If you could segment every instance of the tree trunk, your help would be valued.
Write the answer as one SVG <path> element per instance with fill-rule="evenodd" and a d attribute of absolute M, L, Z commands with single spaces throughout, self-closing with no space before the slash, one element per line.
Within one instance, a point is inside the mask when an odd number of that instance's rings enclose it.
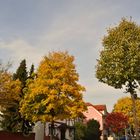
<path fill-rule="evenodd" d="M 138 127 L 138 122 L 136 110 L 136 103 L 135 94 L 133 94 L 135 93 L 131 94 L 132 102 L 133 114 L 134 122 L 134 126 L 136 138 L 136 140 L 139 140 L 139 136 Z"/>
<path fill-rule="evenodd" d="M 50 140 L 53 140 L 54 135 L 53 137 L 54 133 L 54 121 L 51 122 L 51 126 L 50 130 L 51 128 L 50 136 Z"/>

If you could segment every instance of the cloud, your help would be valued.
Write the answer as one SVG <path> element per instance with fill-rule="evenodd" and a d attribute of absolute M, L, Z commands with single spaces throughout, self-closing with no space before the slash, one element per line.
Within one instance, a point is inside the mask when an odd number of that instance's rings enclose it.
<path fill-rule="evenodd" d="M 27 42 L 27 41 L 20 39 L 16 39 L 11 41 L 5 42 L 7 41 L 1 41 L 0 44 L 1 55 L 4 52 L 6 52 L 6 57 L 4 57 L 8 60 L 6 61 L 12 61 L 14 66 L 15 66 L 19 65 L 20 61 L 24 59 L 26 59 L 28 64 L 35 63 L 33 64 L 37 64 L 40 60 L 42 56 L 43 52 L 44 51 L 38 48 L 34 47 Z"/>
<path fill-rule="evenodd" d="M 101 19 L 100 18 L 110 15 L 110 12 L 104 9 L 97 10 L 92 9 L 88 10 L 88 8 L 75 6 L 73 9 L 73 7 L 68 7 L 68 8 L 65 12 L 57 14 L 57 16 L 53 20 L 51 26 L 49 26 L 49 30 L 48 28 L 46 33 L 44 30 L 44 34 L 42 37 L 41 35 L 40 44 L 41 42 L 40 46 L 48 45 L 51 50 L 51 48 L 56 49 L 68 49 L 72 50 L 75 46 L 76 48 L 78 47 L 80 48 L 85 44 L 88 48 L 92 46 L 98 42 L 99 38 L 98 39 L 99 31 L 100 30 L 98 27 L 100 23 L 96 22 Z M 82 8 L 84 9 L 82 12 Z M 71 47 L 68 46 L 72 45 L 71 46 Z"/>
<path fill-rule="evenodd" d="M 64 50 L 68 50 L 71 54 L 75 56 L 76 63 L 78 72 L 80 76 L 80 80 L 81 84 L 85 86 L 87 90 L 84 96 L 85 100 L 95 104 L 102 103 L 107 104 L 111 108 L 113 103 L 120 97 L 124 96 L 123 91 L 117 90 L 100 83 L 95 79 L 95 75 L 94 68 L 95 70 L 96 60 L 99 55 L 99 50 L 102 46 L 100 41 L 105 33 L 107 27 L 119 21 L 122 15 L 122 13 L 127 16 L 130 12 L 139 13 L 134 11 L 136 8 L 129 3 L 123 3 L 119 1 L 114 2 L 110 1 L 106 1 L 88 0 L 88 2 L 84 0 L 78 1 L 68 1 L 60 3 L 56 1 L 54 2 L 51 1 L 49 5 L 45 4 L 41 2 L 37 2 L 35 8 L 32 7 L 32 3 L 29 3 L 29 11 L 23 11 L 28 4 L 21 4 L 23 8 L 14 8 L 16 11 L 13 13 L 13 7 L 10 12 L 15 21 L 12 17 L 9 22 L 9 13 L 2 15 L 2 17 L 6 17 L 6 20 L 2 20 L 1 28 L 4 29 L 0 33 L 0 37 L 7 39 L 12 39 L 14 34 L 17 38 L 10 41 L 8 41 L 1 39 L 0 42 L 0 58 L 9 60 L 8 59 L 12 60 L 16 68 L 19 64 L 22 59 L 26 59 L 29 64 L 33 63 L 37 65 L 40 61 L 44 55 L 45 55 L 50 51 Z M 38 9 L 41 3 L 42 4 L 41 9 Z M 137 7 L 139 11 L 138 4 L 134 3 Z M 132 10 L 129 10 L 128 5 L 130 6 Z M 23 16 L 20 16 L 22 12 Z M 46 5 L 48 6 L 46 9 Z M 19 9 L 21 10 L 19 13 Z"/>
<path fill-rule="evenodd" d="M 84 100 L 90 102 L 94 104 L 106 104 L 107 106 L 108 111 L 112 111 L 113 107 L 113 106 L 117 101 L 119 99 L 125 96 L 130 96 L 128 92 L 128 94 L 124 93 L 125 89 L 116 89 L 103 83 L 97 82 L 97 80 L 94 80 L 94 82 L 92 81 L 93 82 L 88 82 L 86 86 L 87 88 L 87 90 L 85 94 L 84 95 Z"/>

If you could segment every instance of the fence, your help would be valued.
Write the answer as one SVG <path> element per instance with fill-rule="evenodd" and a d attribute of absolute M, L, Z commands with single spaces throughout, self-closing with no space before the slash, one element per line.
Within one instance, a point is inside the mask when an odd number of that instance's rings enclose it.
<path fill-rule="evenodd" d="M 35 135 L 36 134 L 32 133 L 28 136 L 23 136 L 23 134 L 19 132 L 20 133 L 14 133 L 2 131 L 0 131 L 0 140 L 35 140 Z"/>

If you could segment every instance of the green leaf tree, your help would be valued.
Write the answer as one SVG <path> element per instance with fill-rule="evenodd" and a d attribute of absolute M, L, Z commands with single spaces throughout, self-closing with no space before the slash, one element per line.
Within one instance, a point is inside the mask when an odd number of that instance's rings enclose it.
<path fill-rule="evenodd" d="M 34 66 L 32 63 L 29 73 L 29 77 L 28 75 L 26 63 L 26 61 L 27 60 L 23 59 L 20 64 L 16 72 L 16 73 L 13 74 L 13 78 L 14 80 L 18 79 L 20 80 L 22 85 L 21 92 L 20 91 L 21 95 L 21 99 L 23 99 L 26 93 L 28 86 L 29 80 L 30 82 L 33 81 L 33 76 L 32 76 L 34 72 Z M 16 118 L 18 118 L 19 121 L 20 119 L 21 126 L 20 131 L 21 131 L 26 134 L 27 132 L 28 134 L 30 130 L 31 132 L 33 125 L 33 123 L 22 117 L 20 113 L 19 112 L 19 107 L 20 101 L 18 104 L 17 110 L 18 108 L 17 115 L 18 116 L 20 116 Z"/>
<path fill-rule="evenodd" d="M 34 73 L 35 69 L 34 70 L 34 65 L 32 63 L 29 73 L 29 78 L 33 78 L 34 77 Z"/>
<path fill-rule="evenodd" d="M 75 125 L 75 140 L 84 140 L 85 138 L 86 126 L 87 125 L 83 124 L 83 122 L 76 122 Z"/>
<path fill-rule="evenodd" d="M 138 133 L 136 112 L 135 103 L 136 93 L 136 89 L 138 88 L 140 81 L 140 27 L 136 23 L 123 18 L 120 22 L 116 27 L 110 28 L 107 31 L 107 35 L 103 37 L 103 41 L 102 43 L 104 48 L 103 49 L 100 53 L 100 58 L 97 65 L 96 70 L 96 76 L 99 80 L 99 81 L 107 84 L 115 88 L 121 88 L 125 87 L 126 89 L 125 91 L 131 95 L 133 103 L 133 114 L 134 118 L 135 128 L 137 139 L 138 140 Z"/>
<path fill-rule="evenodd" d="M 21 61 L 20 65 L 17 70 L 16 73 L 13 74 L 13 78 L 14 80 L 19 79 L 21 81 L 23 88 L 25 87 L 27 78 L 28 78 L 28 76 L 26 64 L 26 60 L 25 59 Z"/>
<path fill-rule="evenodd" d="M 85 136 L 85 140 L 94 140 L 92 139 L 96 140 L 100 140 L 101 133 L 100 129 L 100 125 L 99 122 L 93 119 L 92 119 L 88 121 L 86 125 L 86 131 Z"/>
<path fill-rule="evenodd" d="M 92 139 L 96 140 L 100 140 L 101 133 L 100 129 L 100 125 L 99 122 L 93 119 L 90 120 L 86 123 L 80 122 L 76 122 L 75 127 L 75 140 L 94 140 Z"/>

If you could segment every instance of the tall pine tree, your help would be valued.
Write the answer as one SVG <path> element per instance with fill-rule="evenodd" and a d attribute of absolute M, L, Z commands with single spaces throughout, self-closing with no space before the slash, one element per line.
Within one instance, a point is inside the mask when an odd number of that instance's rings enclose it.
<path fill-rule="evenodd" d="M 32 129 L 32 124 L 31 126 L 32 122 L 31 124 L 28 120 L 26 120 L 23 118 L 21 116 L 19 112 L 19 108 L 21 99 L 25 98 L 24 97 L 24 96 L 27 86 L 26 87 L 27 79 L 30 78 L 32 74 L 33 72 L 34 74 L 34 65 L 32 65 L 29 73 L 29 77 L 28 78 L 28 74 L 26 64 L 26 60 L 24 60 L 26 59 L 22 60 L 17 70 L 16 69 L 16 73 L 13 74 L 13 80 L 19 80 L 21 83 L 21 88 L 19 92 L 20 98 L 20 100 L 11 106 L 7 106 L 3 112 L 3 120 L 1 124 L 3 129 L 9 131 L 18 132 L 16 131 L 26 132 Z"/>
<path fill-rule="evenodd" d="M 26 86 L 26 81 L 28 77 L 27 69 L 26 64 L 26 60 L 25 59 L 21 61 L 20 65 L 17 70 L 15 74 L 14 73 L 13 78 L 14 80 L 19 79 L 21 81 L 23 88 Z"/>
<path fill-rule="evenodd" d="M 21 61 L 20 65 L 17 70 L 15 74 L 14 73 L 13 78 L 14 80 L 19 79 L 21 82 L 22 83 L 21 94 L 22 99 L 24 98 L 24 94 L 25 94 L 28 87 L 27 88 L 27 84 L 26 84 L 28 79 L 32 78 L 32 74 L 34 73 L 34 65 L 32 64 L 30 69 L 29 76 L 28 75 L 26 64 L 26 60 L 25 59 Z M 23 133 L 28 133 L 28 131 L 32 130 L 33 123 L 32 123 L 27 120 L 26 120 L 23 118 L 21 116 L 18 111 L 20 122 L 21 120 L 22 127 L 21 125 L 20 131 L 25 132 Z M 19 106 L 18 109 L 19 111 Z"/>
<path fill-rule="evenodd" d="M 30 78 L 33 77 L 34 69 L 34 65 L 32 64 L 29 72 L 29 76 Z"/>

